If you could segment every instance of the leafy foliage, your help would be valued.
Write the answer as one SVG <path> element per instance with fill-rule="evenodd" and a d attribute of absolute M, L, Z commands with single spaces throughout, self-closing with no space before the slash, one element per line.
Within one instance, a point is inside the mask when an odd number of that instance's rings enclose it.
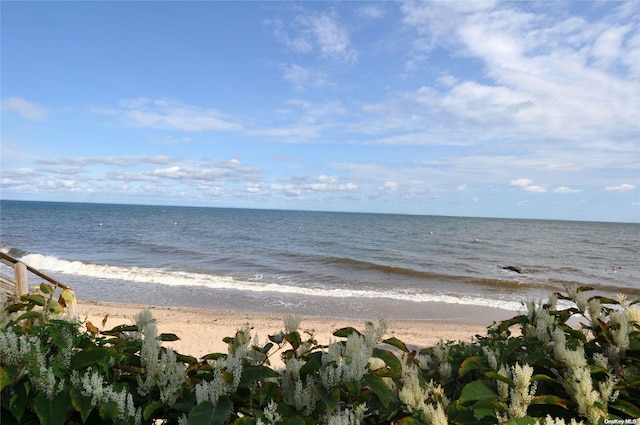
<path fill-rule="evenodd" d="M 383 339 L 388 324 L 367 322 L 362 331 L 351 327 L 335 330 L 337 340 L 326 346 L 318 344 L 313 334 L 299 331 L 299 318 L 287 317 L 284 330 L 269 336 L 266 344 L 258 344 L 247 328 L 226 339 L 227 353 L 211 353 L 199 359 L 163 347 L 161 342 L 177 340 L 177 335 L 157 333 L 155 320 L 147 310 L 140 313 L 135 323 L 102 330 L 93 324 L 79 322 L 69 314 L 76 299 L 68 288 L 56 298 L 54 288 L 43 283 L 35 294 L 5 300 L 0 317 L 0 364 L 1 418 L 3 424 L 153 424 L 158 423 L 183 425 L 228 424 L 244 425 L 467 424 L 529 424 L 600 423 L 604 419 L 640 418 L 640 304 L 621 296 L 616 299 L 587 295 L 592 288 L 569 287 L 566 294 L 553 294 L 547 303 L 529 303 L 521 315 L 489 326 L 486 336 L 478 336 L 472 342 L 442 341 L 433 347 L 415 349 L 396 338 Z M 275 370 L 270 362 L 276 355 L 281 357 L 286 367 Z"/>

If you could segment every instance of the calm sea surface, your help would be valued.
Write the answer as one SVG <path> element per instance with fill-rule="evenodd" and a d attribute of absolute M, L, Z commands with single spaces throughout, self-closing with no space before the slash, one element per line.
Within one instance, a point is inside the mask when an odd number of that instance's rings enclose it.
<path fill-rule="evenodd" d="M 335 317 L 370 317 L 373 312 L 394 319 L 434 319 L 432 306 L 461 305 L 518 310 L 524 300 L 545 298 L 572 282 L 596 287 L 601 294 L 612 295 L 621 292 L 640 298 L 640 224 L 500 219 L 263 210 L 1 201 L 0 249 L 72 287 L 80 299 L 252 311 L 308 314 Z M 520 272 L 503 268 L 516 267 Z"/>

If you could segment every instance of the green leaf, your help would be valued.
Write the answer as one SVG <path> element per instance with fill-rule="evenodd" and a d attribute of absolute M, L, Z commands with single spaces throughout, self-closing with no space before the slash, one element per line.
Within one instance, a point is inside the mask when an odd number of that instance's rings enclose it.
<path fill-rule="evenodd" d="M 313 375 L 319 371 L 321 367 L 320 363 L 314 358 L 309 358 L 307 362 L 300 368 L 299 373 L 300 379 L 304 381 L 308 375 Z"/>
<path fill-rule="evenodd" d="M 8 404 L 8 408 L 15 418 L 21 423 L 22 417 L 26 409 L 28 403 L 31 404 L 32 402 L 29 395 L 30 391 L 30 385 L 28 381 L 24 381 L 23 385 L 17 385 L 14 390 L 15 391 L 11 397 Z M 3 401 L 3 409 L 5 406 L 4 399 Z"/>
<path fill-rule="evenodd" d="M 609 297 L 601 296 L 594 296 L 590 298 L 589 301 L 592 299 L 600 301 L 601 304 L 609 304 L 618 305 L 619 303 L 618 301 Z"/>
<path fill-rule="evenodd" d="M 104 401 L 99 403 L 99 411 L 100 417 L 104 420 L 111 420 L 116 416 L 118 409 L 118 404 L 114 401 Z"/>
<path fill-rule="evenodd" d="M 19 368 L 15 365 L 7 365 L 0 368 L 0 390 L 2 390 L 6 387 L 18 381 L 23 375 L 26 369 L 26 367 Z"/>
<path fill-rule="evenodd" d="M 109 358 L 117 355 L 117 350 L 110 347 L 96 347 L 94 348 L 89 348 L 78 352 L 71 358 L 70 367 L 73 369 L 79 369 L 84 368 L 90 365 L 102 362 L 107 362 Z"/>
<path fill-rule="evenodd" d="M 284 337 L 283 333 L 276 333 L 278 334 L 268 336 L 268 339 L 274 343 L 279 344 L 283 343 Z"/>
<path fill-rule="evenodd" d="M 186 355 L 181 354 L 176 352 L 176 360 L 179 362 L 185 363 L 190 365 L 194 365 L 198 362 L 196 358 L 192 356 Z"/>
<path fill-rule="evenodd" d="M 270 368 L 265 366 L 256 366 L 254 367 L 243 368 L 240 380 L 239 386 L 245 386 L 250 383 L 261 380 L 278 376 L 276 372 Z"/>
<path fill-rule="evenodd" d="M 640 417 L 640 408 L 627 400 L 619 399 L 614 402 L 609 404 L 609 409 L 614 409 L 623 413 L 631 417 L 637 418 Z"/>
<path fill-rule="evenodd" d="M 336 409 L 340 400 L 340 389 L 336 388 L 332 389 L 329 393 L 325 387 L 320 384 L 316 384 L 316 389 L 321 399 L 322 399 L 332 413 Z"/>
<path fill-rule="evenodd" d="M 44 306 L 46 302 L 46 300 L 42 295 L 36 294 L 31 294 L 29 295 L 25 295 L 21 297 L 21 300 L 25 301 L 29 301 L 35 304 L 40 306 Z"/>
<path fill-rule="evenodd" d="M 133 332 L 138 331 L 138 327 L 135 325 L 119 325 L 110 330 L 106 330 L 101 332 L 103 335 L 114 336 L 118 336 L 123 332 Z"/>
<path fill-rule="evenodd" d="M 290 343 L 294 350 L 298 348 L 301 344 L 301 338 L 299 332 L 295 331 L 284 335 L 284 339 Z"/>
<path fill-rule="evenodd" d="M 423 425 L 423 422 L 420 421 L 412 417 L 405 417 L 394 423 L 397 425 Z"/>
<path fill-rule="evenodd" d="M 159 335 L 159 340 L 162 341 L 166 341 L 170 342 L 171 341 L 176 341 L 181 339 L 176 335 L 172 333 L 163 333 Z"/>
<path fill-rule="evenodd" d="M 72 305 L 76 300 L 75 296 L 72 290 L 65 288 L 62 292 L 58 299 L 58 302 L 66 307 Z"/>
<path fill-rule="evenodd" d="M 501 401 L 497 400 L 479 400 L 474 403 L 470 408 L 473 413 L 474 421 L 480 423 L 485 421 L 481 420 L 487 417 L 491 418 L 495 418 L 496 412 L 507 412 L 507 404 Z"/>
<path fill-rule="evenodd" d="M 495 412 L 507 412 L 508 408 L 507 404 L 503 401 L 499 400 L 479 400 L 473 404 L 471 408 L 474 412 L 476 419 L 480 419 L 485 416 L 479 416 L 476 412 L 479 410 L 488 411 L 489 413 L 485 415 L 495 417 Z"/>
<path fill-rule="evenodd" d="M 497 328 L 500 333 L 502 333 L 509 329 L 511 327 L 517 324 L 521 324 L 526 323 L 528 319 L 527 316 L 521 315 L 509 319 L 501 322 L 500 322 Z"/>
<path fill-rule="evenodd" d="M 366 384 L 378 397 L 385 407 L 388 407 L 390 402 L 392 401 L 392 397 L 391 392 L 383 379 L 383 378 L 370 373 L 364 374 L 364 380 Z"/>
<path fill-rule="evenodd" d="M 333 334 L 334 336 L 347 338 L 347 337 L 353 333 L 355 333 L 359 335 L 362 335 L 358 330 L 352 327 L 346 327 L 336 330 Z"/>
<path fill-rule="evenodd" d="M 54 314 L 59 314 L 63 312 L 63 307 L 55 300 L 50 300 L 47 307 L 49 312 L 53 313 Z"/>
<path fill-rule="evenodd" d="M 210 353 L 202 357 L 203 360 L 216 360 L 226 358 L 227 354 L 223 353 Z"/>
<path fill-rule="evenodd" d="M 527 415 L 527 416 L 521 418 L 515 419 L 511 419 L 506 422 L 505 425 L 535 425 L 539 424 L 539 421 Z"/>
<path fill-rule="evenodd" d="M 531 382 L 544 381 L 551 381 L 555 380 L 553 378 L 543 374 L 536 374 L 531 377 Z"/>
<path fill-rule="evenodd" d="M 465 359 L 461 364 L 458 371 L 459 376 L 462 377 L 468 373 L 476 370 L 483 371 L 488 369 L 488 367 L 482 363 L 479 356 L 475 355 L 477 356 L 472 356 Z"/>
<path fill-rule="evenodd" d="M 22 303 L 15 303 L 17 304 L 12 304 L 4 308 L 7 313 L 13 313 L 24 309 L 30 306 L 28 305 L 30 304 Z"/>
<path fill-rule="evenodd" d="M 255 425 L 256 421 L 252 418 L 247 417 L 243 417 L 238 419 L 232 424 L 235 425 Z"/>
<path fill-rule="evenodd" d="M 47 398 L 43 392 L 36 395 L 33 406 L 41 425 L 64 425 L 70 401 L 69 398 L 69 394 L 63 391 L 52 399 Z"/>
<path fill-rule="evenodd" d="M 223 395 L 218 399 L 218 405 L 214 407 L 212 403 L 208 401 L 205 401 L 192 408 L 188 416 L 188 425 L 224 425 L 225 420 L 232 408 L 232 402 L 227 396 Z"/>
<path fill-rule="evenodd" d="M 85 396 L 76 388 L 71 388 L 70 393 L 71 398 L 71 402 L 75 410 L 81 414 L 82 422 L 85 423 L 93 407 L 91 404 L 91 397 Z"/>
<path fill-rule="evenodd" d="M 281 392 L 280 387 L 274 382 L 270 382 L 266 381 L 268 382 L 263 382 L 259 390 L 257 395 L 258 399 L 263 400 L 271 400 L 275 399 L 280 396 Z"/>
<path fill-rule="evenodd" d="M 42 318 L 42 314 L 40 312 L 36 311 L 29 311 L 22 314 L 18 317 L 17 316 L 16 321 L 31 319 L 40 319 Z"/>
<path fill-rule="evenodd" d="M 348 391 L 350 395 L 354 396 L 354 397 L 358 395 L 359 394 L 361 389 L 361 385 L 360 381 L 353 381 L 349 382 L 345 382 L 344 384 Z"/>
<path fill-rule="evenodd" d="M 560 406 L 567 410 L 567 404 L 566 400 L 565 400 L 560 397 L 553 395 L 540 395 L 534 397 L 531 402 L 531 404 L 542 404 Z"/>
<path fill-rule="evenodd" d="M 514 387 L 515 383 L 510 379 L 494 371 L 487 371 L 483 374 L 487 377 L 492 378 L 505 383 L 509 385 L 510 387 Z"/>
<path fill-rule="evenodd" d="M 391 352 L 387 350 L 375 348 L 373 350 L 372 356 L 380 359 L 384 361 L 387 367 L 386 369 L 380 369 L 374 372 L 379 376 L 395 377 L 399 377 L 402 372 L 402 365 L 400 361 L 396 355 Z"/>
<path fill-rule="evenodd" d="M 149 420 L 149 419 L 155 411 L 163 406 L 163 403 L 158 400 L 154 402 L 147 405 L 143 410 L 143 417 L 145 421 Z"/>
<path fill-rule="evenodd" d="M 571 328 L 570 326 L 566 325 L 567 326 L 563 326 L 563 328 L 570 336 L 579 340 L 583 342 L 583 343 L 586 342 L 586 337 L 582 330 L 576 329 Z"/>
<path fill-rule="evenodd" d="M 381 342 L 392 346 L 406 353 L 409 353 L 410 351 L 404 342 L 395 337 L 391 337 L 393 338 L 386 339 Z"/>
<path fill-rule="evenodd" d="M 473 381 L 465 385 L 463 389 L 459 399 L 462 404 L 472 401 L 485 400 L 498 399 L 498 396 L 490 385 L 490 384 L 484 381 L 479 380 Z"/>
<path fill-rule="evenodd" d="M 306 425 L 306 423 L 304 419 L 298 416 L 294 416 L 296 417 L 291 417 L 285 418 L 279 421 L 278 420 L 278 425 Z"/>
<path fill-rule="evenodd" d="M 575 290 L 578 292 L 593 291 L 594 289 L 593 287 L 585 285 L 579 287 Z"/>
<path fill-rule="evenodd" d="M 44 282 L 40 284 L 39 288 L 42 293 L 46 294 L 50 294 L 53 292 L 53 288 L 51 285 L 45 284 Z"/>

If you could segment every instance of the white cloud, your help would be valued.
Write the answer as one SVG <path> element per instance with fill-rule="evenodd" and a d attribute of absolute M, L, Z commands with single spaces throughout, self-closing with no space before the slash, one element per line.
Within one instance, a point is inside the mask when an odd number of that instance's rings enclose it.
<path fill-rule="evenodd" d="M 583 190 L 577 189 L 573 189 L 569 187 L 564 186 L 560 186 L 553 190 L 554 193 L 566 194 L 581 193 L 582 191 Z"/>
<path fill-rule="evenodd" d="M 349 32 L 346 27 L 341 23 L 335 13 L 322 13 L 314 14 L 299 10 L 300 13 L 292 20 L 286 24 L 281 20 L 271 20 L 266 22 L 273 28 L 277 39 L 295 52 L 305 54 L 318 53 L 322 57 L 352 63 L 357 59 L 357 53 L 351 42 Z"/>
<path fill-rule="evenodd" d="M 312 182 L 304 184 L 299 185 L 300 190 L 309 191 L 332 192 L 354 191 L 358 189 L 358 185 L 352 182 L 340 183 L 338 177 L 334 176 L 320 175 Z"/>
<path fill-rule="evenodd" d="M 278 142 L 291 143 L 306 143 L 314 141 L 323 141 L 322 136 L 324 131 L 337 127 L 342 116 L 347 113 L 347 109 L 338 101 L 331 101 L 323 103 L 314 103 L 301 99 L 290 99 L 286 101 L 286 105 L 291 107 L 279 111 L 281 115 L 269 119 L 278 123 L 282 120 L 287 120 L 287 125 L 275 125 L 267 123 L 258 128 L 251 129 L 246 131 L 247 135 L 263 139 L 271 139 Z"/>
<path fill-rule="evenodd" d="M 333 118 L 337 116 L 344 115 L 347 111 L 340 101 L 332 101 L 321 103 L 313 103 L 306 100 L 298 99 L 292 99 L 286 102 L 287 104 L 296 106 L 304 112 L 304 119 L 308 122 L 315 122 L 322 117 L 327 117 Z"/>
<path fill-rule="evenodd" d="M 388 181 L 384 183 L 384 185 L 379 189 L 388 191 L 393 192 L 398 190 L 398 182 L 394 181 Z"/>
<path fill-rule="evenodd" d="M 623 46 L 625 36 L 629 33 L 632 28 L 630 24 L 623 26 L 614 26 L 603 31 L 594 42 L 591 54 L 601 67 L 607 68 L 624 56 L 624 51 Z"/>
<path fill-rule="evenodd" d="M 152 175 L 140 173 L 123 172 L 117 171 L 109 171 L 106 176 L 110 180 L 132 182 L 142 181 L 157 180 L 157 177 Z"/>
<path fill-rule="evenodd" d="M 325 125 L 309 124 L 302 123 L 300 124 L 295 124 L 279 127 L 269 127 L 253 130 L 246 132 L 250 136 L 260 138 L 265 138 L 285 143 L 305 143 L 319 139 L 322 132 L 326 127 Z"/>
<path fill-rule="evenodd" d="M 370 20 L 377 20 L 383 18 L 385 14 L 385 12 L 380 4 L 370 4 L 359 8 L 358 15 L 362 18 Z"/>
<path fill-rule="evenodd" d="M 524 188 L 533 184 L 533 180 L 527 178 L 524 178 L 520 179 L 512 180 L 510 184 L 513 187 Z"/>
<path fill-rule="evenodd" d="M 318 181 L 322 183 L 336 183 L 338 179 L 336 178 L 338 177 L 334 176 L 321 175 L 318 177 Z"/>
<path fill-rule="evenodd" d="M 346 182 L 336 176 L 325 175 L 321 175 L 315 178 L 303 177 L 288 178 L 286 183 L 273 183 L 266 185 L 266 188 L 275 191 L 284 193 L 287 196 L 300 196 L 306 194 L 333 192 L 352 192 L 356 191 L 360 188 L 356 183 L 348 181 Z"/>
<path fill-rule="evenodd" d="M 317 42 L 321 53 L 327 56 L 341 56 L 346 55 L 350 56 L 354 53 L 349 51 L 350 43 L 349 35 L 345 28 L 340 25 L 334 17 L 325 14 L 315 17 L 309 17 L 307 22 L 312 31 L 315 36 Z"/>
<path fill-rule="evenodd" d="M 439 77 L 438 77 L 436 81 L 444 86 L 449 87 L 451 87 L 457 84 L 458 82 L 457 78 L 454 77 L 448 74 L 444 74 Z"/>
<path fill-rule="evenodd" d="M 44 108 L 19 97 L 7 97 L 1 101 L 1 110 L 18 114 L 21 118 L 32 121 L 47 121 L 48 111 Z"/>
<path fill-rule="evenodd" d="M 302 53 L 309 53 L 313 50 L 313 46 L 311 40 L 309 40 L 307 35 L 303 33 L 292 37 L 288 34 L 287 30 L 283 21 L 278 19 L 273 20 L 267 20 L 265 23 L 273 28 L 274 34 L 279 41 L 295 52 Z"/>
<path fill-rule="evenodd" d="M 218 184 L 221 182 L 235 182 L 244 183 L 256 180 L 261 172 L 260 168 L 242 165 L 239 160 L 234 158 L 228 161 L 212 162 L 205 161 L 199 162 L 187 162 L 162 168 L 157 168 L 150 171 L 141 172 L 143 176 L 166 179 L 176 180 L 189 185 Z"/>
<path fill-rule="evenodd" d="M 547 189 L 545 187 L 537 185 L 532 185 L 524 188 L 522 189 L 528 192 L 535 193 L 546 193 L 547 191 Z"/>
<path fill-rule="evenodd" d="M 2 173 L 3 177 L 8 177 L 10 178 L 15 177 L 34 176 L 38 175 L 38 172 L 32 168 L 22 168 L 8 169 L 4 168 Z"/>
<path fill-rule="evenodd" d="M 526 178 L 521 179 L 512 180 L 510 184 L 513 187 L 519 188 L 527 192 L 534 193 L 544 193 L 548 190 L 543 186 L 538 185 L 534 184 L 533 180 Z"/>
<path fill-rule="evenodd" d="M 285 70 L 285 80 L 293 84 L 296 88 L 300 89 L 304 89 L 308 85 L 310 81 L 312 76 L 312 72 L 309 68 L 298 65 L 294 63 L 287 66 Z"/>
<path fill-rule="evenodd" d="M 435 91 L 431 92 L 426 103 L 433 111 L 446 109 L 449 121 L 461 126 L 469 125 L 490 135 L 499 136 L 507 132 L 510 137 L 520 139 L 550 139 L 582 144 L 586 140 L 618 140 L 637 136 L 637 107 L 640 95 L 632 70 L 620 66 L 610 72 L 603 72 L 595 62 L 605 59 L 612 63 L 626 60 L 628 50 L 640 55 L 640 43 L 637 28 L 633 34 L 631 24 L 611 27 L 553 13 L 534 13 L 508 6 L 497 8 L 491 3 L 481 3 L 476 7 L 464 10 L 457 7 L 464 2 L 410 2 L 403 4 L 405 24 L 420 37 L 427 37 L 432 45 L 436 45 L 459 57 L 465 68 L 476 64 L 463 62 L 465 57 L 481 60 L 486 77 L 485 81 L 465 81 L 466 73 L 457 85 L 442 93 Z M 600 52 L 597 57 L 590 61 L 588 52 Z M 459 78 L 452 68 L 447 68 L 451 78 Z"/>
<path fill-rule="evenodd" d="M 243 127 L 234 119 L 213 108 L 202 108 L 185 104 L 177 101 L 161 99 L 157 100 L 142 98 L 133 98 L 120 101 L 120 108 L 111 109 L 109 113 L 120 117 L 126 124 L 136 127 L 150 128 L 191 132 L 212 131 L 239 131 Z"/>
<path fill-rule="evenodd" d="M 173 160 L 171 157 L 163 155 L 155 155 L 151 156 L 111 156 L 99 158 L 91 157 L 72 157 L 64 158 L 60 157 L 42 158 L 35 160 L 36 163 L 46 165 L 70 165 L 79 166 L 96 164 L 113 165 L 123 167 L 129 167 L 145 163 L 162 165 L 161 164 L 169 164 Z"/>
<path fill-rule="evenodd" d="M 298 196 L 302 194 L 302 189 L 296 187 L 292 184 L 286 184 L 272 183 L 267 186 L 269 189 L 281 192 L 288 196 Z"/>
<path fill-rule="evenodd" d="M 621 185 L 613 186 L 608 186 L 603 189 L 604 191 L 609 192 L 626 192 L 634 190 L 637 186 L 630 184 L 619 184 Z"/>
<path fill-rule="evenodd" d="M 189 175 L 188 171 L 179 166 L 173 166 L 165 168 L 159 168 L 152 171 L 147 174 L 154 176 L 175 179 L 181 179 Z"/>

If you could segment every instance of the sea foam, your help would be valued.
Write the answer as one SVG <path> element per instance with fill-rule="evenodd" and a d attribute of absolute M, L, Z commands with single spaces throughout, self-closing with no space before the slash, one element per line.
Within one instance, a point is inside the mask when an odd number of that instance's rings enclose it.
<path fill-rule="evenodd" d="M 347 288 L 312 288 L 289 284 L 262 282 L 258 280 L 251 281 L 237 279 L 231 276 L 200 273 L 160 268 L 131 267 L 95 264 L 78 261 L 71 261 L 52 256 L 30 253 L 19 259 L 33 268 L 44 271 L 76 276 L 85 276 L 98 279 L 117 280 L 173 286 L 205 287 L 210 289 L 251 292 L 259 292 L 309 296 L 314 297 L 384 299 L 420 303 L 428 303 L 432 302 L 491 307 L 514 311 L 521 308 L 522 304 L 518 302 L 455 294 L 419 292 L 389 289 L 383 290 Z"/>

